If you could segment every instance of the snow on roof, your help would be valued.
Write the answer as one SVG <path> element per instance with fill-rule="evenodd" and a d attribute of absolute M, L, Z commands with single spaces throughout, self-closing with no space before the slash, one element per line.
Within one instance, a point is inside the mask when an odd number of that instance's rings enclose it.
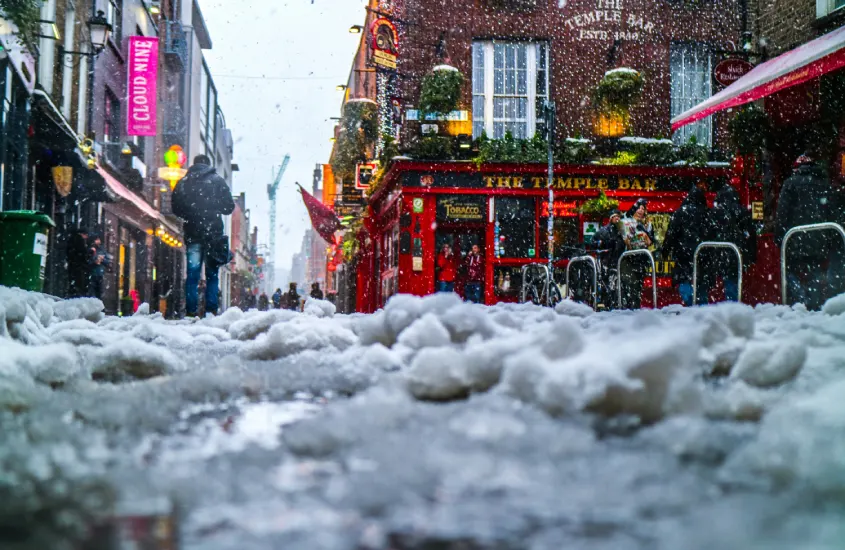
<path fill-rule="evenodd" d="M 591 142 L 592 141 L 586 138 L 566 138 L 565 141 L 569 143 L 573 143 L 590 144 Z"/>
<path fill-rule="evenodd" d="M 368 98 L 352 98 L 348 100 L 347 99 L 346 103 L 370 103 L 376 105 L 378 104 L 373 100 Z"/>
<path fill-rule="evenodd" d="M 645 144 L 657 144 L 674 145 L 673 141 L 669 139 L 663 139 L 649 138 L 633 136 L 619 138 L 619 141 L 624 143 Z"/>

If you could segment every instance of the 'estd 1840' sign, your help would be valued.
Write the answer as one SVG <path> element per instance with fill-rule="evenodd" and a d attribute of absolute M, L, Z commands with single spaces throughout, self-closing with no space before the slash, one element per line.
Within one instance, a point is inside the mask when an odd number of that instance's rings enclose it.
<path fill-rule="evenodd" d="M 720 62 L 714 67 L 713 74 L 715 80 L 724 86 L 728 86 L 747 74 L 754 68 L 754 65 L 744 59 L 730 58 Z"/>

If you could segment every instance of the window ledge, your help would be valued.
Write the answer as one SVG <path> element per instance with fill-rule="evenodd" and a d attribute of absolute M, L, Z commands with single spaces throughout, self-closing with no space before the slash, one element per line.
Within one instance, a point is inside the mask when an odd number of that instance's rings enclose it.
<path fill-rule="evenodd" d="M 845 21 L 845 5 L 821 17 L 816 18 L 811 24 L 814 29 L 821 30 L 832 30 L 833 27 L 837 27 Z"/>

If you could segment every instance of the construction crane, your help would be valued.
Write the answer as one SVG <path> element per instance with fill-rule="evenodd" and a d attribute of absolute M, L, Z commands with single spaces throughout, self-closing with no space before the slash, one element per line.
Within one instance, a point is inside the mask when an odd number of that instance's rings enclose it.
<path fill-rule="evenodd" d="M 267 191 L 270 204 L 270 222 L 269 245 L 269 252 L 267 262 L 269 268 L 265 273 L 266 287 L 271 294 L 274 290 L 276 239 L 276 207 L 277 191 L 282 178 L 290 159 L 290 155 L 286 154 L 273 183 L 267 185 Z"/>

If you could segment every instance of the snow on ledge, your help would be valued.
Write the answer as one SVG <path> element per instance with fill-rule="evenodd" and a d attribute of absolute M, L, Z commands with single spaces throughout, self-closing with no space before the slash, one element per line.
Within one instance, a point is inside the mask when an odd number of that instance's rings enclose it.
<path fill-rule="evenodd" d="M 624 143 L 640 144 L 657 145 L 657 144 L 674 145 L 673 141 L 669 139 L 662 139 L 639 137 L 634 136 L 630 137 L 623 137 L 618 140 Z"/>
<path fill-rule="evenodd" d="M 352 98 L 348 100 L 347 99 L 346 103 L 370 103 L 376 105 L 378 104 L 373 100 L 368 98 Z"/>
<path fill-rule="evenodd" d="M 639 71 L 628 67 L 621 67 L 619 68 L 612 69 L 606 72 L 604 76 L 608 76 L 612 74 L 618 73 L 633 74 L 640 75 Z"/>
<path fill-rule="evenodd" d="M 458 69 L 450 65 L 443 64 L 435 66 L 432 70 L 432 72 L 437 71 L 450 71 L 459 72 Z"/>

